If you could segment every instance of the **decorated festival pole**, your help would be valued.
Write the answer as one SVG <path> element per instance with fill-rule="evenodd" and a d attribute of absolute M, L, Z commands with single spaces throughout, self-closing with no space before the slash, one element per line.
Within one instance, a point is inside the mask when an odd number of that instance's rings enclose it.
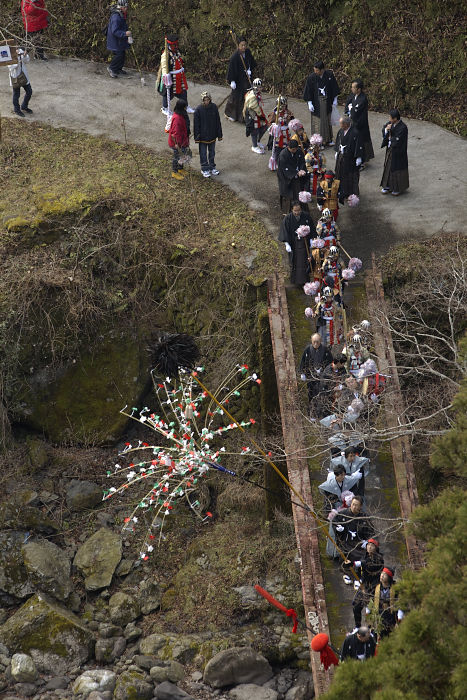
<path fill-rule="evenodd" d="M 280 470 L 274 463 L 269 456 L 258 444 L 251 436 L 246 436 L 253 445 L 262 455 L 271 467 L 275 470 L 278 475 L 287 485 L 303 505 L 305 509 L 309 512 L 321 530 L 334 546 L 341 557 L 345 561 L 347 557 L 326 529 L 326 524 L 321 522 L 317 516 L 305 501 L 301 495 L 293 486 Z M 246 434 L 246 432 L 240 423 L 229 412 L 217 399 L 201 381 L 195 371 L 191 375 L 203 390 L 208 394 L 211 399 L 218 407 L 222 409 L 232 422 L 239 428 L 242 433 Z M 351 572 L 357 582 L 360 579 L 352 567 Z"/>

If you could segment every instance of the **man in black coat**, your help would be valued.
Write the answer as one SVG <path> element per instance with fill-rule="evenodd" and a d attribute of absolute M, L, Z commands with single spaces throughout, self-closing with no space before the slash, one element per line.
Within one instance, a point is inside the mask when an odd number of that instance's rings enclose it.
<path fill-rule="evenodd" d="M 335 150 L 336 152 L 336 158 L 335 177 L 340 181 L 339 194 L 339 202 L 342 204 L 347 197 L 352 194 L 359 195 L 359 169 L 363 161 L 363 146 L 357 129 L 351 125 L 350 117 L 344 115 L 340 120 L 340 128 L 336 138 Z"/>
<path fill-rule="evenodd" d="M 376 649 L 376 640 L 368 627 L 359 627 L 359 629 L 354 633 L 347 636 L 343 644 L 341 652 L 341 661 L 345 661 L 347 659 L 354 659 L 363 661 L 374 656 Z"/>
<path fill-rule="evenodd" d="M 334 145 L 332 133 L 331 118 L 332 106 L 337 104 L 337 100 L 340 90 L 333 72 L 325 67 L 323 61 L 317 61 L 314 65 L 313 72 L 307 78 L 304 90 L 303 99 L 307 102 L 311 115 L 311 135 L 318 130 L 323 139 L 323 144 Z"/>
<path fill-rule="evenodd" d="M 297 141 L 291 140 L 286 147 L 280 152 L 277 164 L 277 174 L 279 186 L 281 209 L 282 209 L 284 199 L 287 203 L 286 208 L 290 213 L 292 201 L 298 200 L 299 192 L 306 187 L 307 173 L 304 155 Z"/>
<path fill-rule="evenodd" d="M 289 255 L 290 269 L 290 283 L 301 286 L 309 281 L 310 263 L 308 254 L 310 247 L 310 243 L 312 222 L 309 213 L 302 210 L 301 202 L 297 201 L 292 201 L 292 211 L 283 219 L 280 229 L 278 240 L 285 243 L 286 250 Z M 305 233 L 300 231 L 301 227 L 308 227 L 309 231 L 306 235 L 300 235 L 296 232 Z"/>
<path fill-rule="evenodd" d="M 390 120 L 383 128 L 383 141 L 381 147 L 386 147 L 386 151 L 385 160 L 381 185 L 383 194 L 390 192 L 393 196 L 397 196 L 409 188 L 408 159 L 407 155 L 408 133 L 407 126 L 402 121 L 398 110 L 394 109 L 389 112 Z"/>
<path fill-rule="evenodd" d="M 307 345 L 304 351 L 300 362 L 299 369 L 302 381 L 307 381 L 308 397 L 310 408 L 314 409 L 315 417 L 322 418 L 322 407 L 319 399 L 322 388 L 321 381 L 321 376 L 323 371 L 333 360 L 332 354 L 328 347 L 322 343 L 322 339 L 319 333 L 314 333 L 311 338 L 311 343 Z"/>
<path fill-rule="evenodd" d="M 362 559 L 355 561 L 353 565 L 356 571 L 360 573 L 361 584 L 356 594 L 352 603 L 355 623 L 356 628 L 360 626 L 362 621 L 362 611 L 364 606 L 368 606 L 374 594 L 375 589 L 380 581 L 380 576 L 384 566 L 384 559 L 379 550 L 379 542 L 374 538 L 369 538 L 366 545 L 366 551 Z"/>
<path fill-rule="evenodd" d="M 357 130 L 360 140 L 363 145 L 363 163 L 360 167 L 361 171 L 365 165 L 369 160 L 374 158 L 374 153 L 371 138 L 368 120 L 368 100 L 367 96 L 363 91 L 363 82 L 360 78 L 352 82 L 351 90 L 352 94 L 347 98 L 344 113 L 351 118 L 352 125 Z"/>
<path fill-rule="evenodd" d="M 232 91 L 227 101 L 225 109 L 225 116 L 232 121 L 243 121 L 242 113 L 245 93 L 252 87 L 252 74 L 256 66 L 256 62 L 252 55 L 250 50 L 244 37 L 238 37 L 238 49 L 233 53 L 230 59 L 227 75 L 227 81 L 230 85 Z"/>
<path fill-rule="evenodd" d="M 333 521 L 333 526 L 336 533 L 336 539 L 337 543 L 347 556 L 347 562 L 358 560 L 361 555 L 362 548 L 365 549 L 369 538 L 374 534 L 374 529 L 367 515 L 362 509 L 363 500 L 361 496 L 355 495 L 352 500 L 350 507 L 340 510 Z M 361 475 L 361 472 L 355 472 L 353 476 Z"/>
<path fill-rule="evenodd" d="M 216 139 L 221 141 L 223 137 L 222 130 L 218 108 L 212 101 L 210 93 L 205 91 L 201 94 L 202 102 L 195 110 L 194 115 L 194 136 L 195 142 L 199 144 L 199 152 L 201 167 L 201 171 L 204 177 L 215 176 L 219 174 L 215 164 L 215 151 Z"/>

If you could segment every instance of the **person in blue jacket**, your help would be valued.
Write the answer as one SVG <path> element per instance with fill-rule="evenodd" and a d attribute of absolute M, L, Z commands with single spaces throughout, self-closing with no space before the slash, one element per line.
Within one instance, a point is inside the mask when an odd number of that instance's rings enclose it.
<path fill-rule="evenodd" d="M 133 42 L 133 39 L 127 25 L 126 18 L 127 14 L 128 0 L 117 0 L 116 5 L 111 6 L 111 11 L 109 23 L 107 29 L 107 49 L 112 52 L 113 56 L 110 64 L 107 69 L 111 78 L 116 78 L 120 75 L 126 75 L 126 71 L 122 70 L 125 60 L 125 52 Z"/>

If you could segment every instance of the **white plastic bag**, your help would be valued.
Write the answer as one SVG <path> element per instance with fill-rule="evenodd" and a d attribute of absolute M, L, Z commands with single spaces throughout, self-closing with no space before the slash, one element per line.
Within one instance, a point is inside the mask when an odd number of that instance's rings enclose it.
<path fill-rule="evenodd" d="M 335 126 L 339 126 L 340 114 L 338 109 L 339 108 L 335 105 L 332 106 L 331 119 L 331 125 Z"/>

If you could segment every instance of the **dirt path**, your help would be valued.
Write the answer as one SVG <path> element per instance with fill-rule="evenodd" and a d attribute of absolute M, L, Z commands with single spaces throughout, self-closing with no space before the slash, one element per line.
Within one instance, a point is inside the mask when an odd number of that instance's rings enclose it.
<path fill-rule="evenodd" d="M 395 243 L 435 235 L 442 229 L 445 234 L 464 230 L 467 210 L 465 180 L 462 175 L 467 159 L 467 143 L 461 138 L 427 122 L 408 119 L 410 191 L 398 199 L 381 195 L 379 189 L 384 153 L 379 147 L 381 128 L 387 115 L 370 113 L 370 125 L 376 157 L 361 177 L 361 204 L 357 210 L 341 209 L 339 222 L 343 231 L 343 244 L 352 254 L 367 260 L 372 249 L 381 254 Z M 96 135 L 104 135 L 117 140 L 123 140 L 122 115 L 125 119 L 128 140 L 168 155 L 167 138 L 164 132 L 165 118 L 160 111 L 161 98 L 154 91 L 155 75 L 146 75 L 147 87 L 141 87 L 138 73 L 131 70 L 129 76 L 113 80 L 108 76 L 105 65 L 72 59 L 54 59 L 48 62 L 32 61 L 28 68 L 34 93 L 31 104 L 35 120 Z M 251 152 L 249 139 L 245 138 L 244 127 L 223 118 L 224 140 L 218 145 L 216 163 L 221 172 L 219 179 L 230 187 L 260 215 L 269 231 L 275 236 L 281 219 L 279 208 L 276 175 L 267 169 L 268 155 L 259 156 Z M 229 89 L 213 85 L 189 84 L 190 103 L 195 106 L 200 102 L 200 92 L 208 87 L 217 105 L 228 95 Z M 0 85 L 0 109 L 3 116 L 12 114 L 11 95 L 5 68 Z M 290 100 L 292 112 L 309 128 L 309 114 L 304 101 Z M 328 148 L 325 153 L 329 168 L 334 164 L 333 149 Z M 267 112 L 273 109 L 274 97 L 265 97 Z M 196 146 L 192 167 L 199 169 Z"/>

